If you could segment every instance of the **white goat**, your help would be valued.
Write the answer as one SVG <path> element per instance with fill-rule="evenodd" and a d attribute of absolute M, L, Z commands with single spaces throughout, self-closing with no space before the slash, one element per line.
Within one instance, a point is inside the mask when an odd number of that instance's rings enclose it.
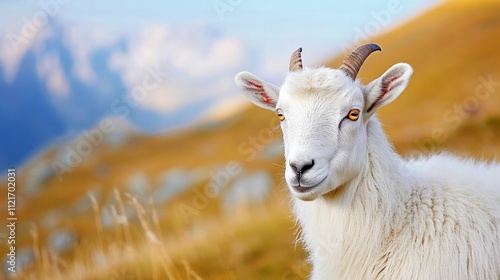
<path fill-rule="evenodd" d="M 364 60 L 374 51 L 380 49 L 376 44 L 363 45 L 348 56 L 339 69 L 302 69 L 301 48 L 292 55 L 289 73 L 280 89 L 247 72 L 240 72 L 234 80 L 252 102 L 261 107 L 276 111 L 281 123 L 284 141 L 286 164 L 285 179 L 294 198 L 294 212 L 302 228 L 302 238 L 313 266 L 311 279 L 500 279 L 500 181 L 500 165 L 458 159 L 450 155 L 437 155 L 405 162 L 393 149 L 374 114 L 376 110 L 397 98 L 407 86 L 413 71 L 410 65 L 403 63 L 395 64 L 380 77 L 365 86 L 355 78 Z"/>

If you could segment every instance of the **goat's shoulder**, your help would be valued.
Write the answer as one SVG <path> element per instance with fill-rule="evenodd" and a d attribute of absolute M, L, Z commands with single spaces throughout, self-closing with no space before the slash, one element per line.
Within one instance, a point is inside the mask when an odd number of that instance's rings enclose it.
<path fill-rule="evenodd" d="M 493 192 L 500 196 L 500 162 L 490 162 L 482 161 L 470 158 L 466 159 L 447 153 L 442 153 L 426 157 L 412 159 L 407 162 L 407 171 L 412 177 L 419 178 L 426 184 L 442 186 L 446 189 L 458 189 L 479 191 L 484 190 L 488 192 Z"/>

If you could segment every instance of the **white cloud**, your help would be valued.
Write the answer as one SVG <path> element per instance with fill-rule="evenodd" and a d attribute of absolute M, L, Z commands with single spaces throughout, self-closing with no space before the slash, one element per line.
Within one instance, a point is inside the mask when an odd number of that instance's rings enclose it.
<path fill-rule="evenodd" d="M 96 75 L 91 64 L 91 57 L 96 50 L 114 44 L 118 39 L 118 37 L 98 29 L 93 29 L 83 28 L 79 26 L 69 26 L 64 29 L 63 40 L 68 49 L 72 54 L 74 61 L 72 72 L 82 81 L 88 83 L 92 83 L 96 81 Z"/>
<path fill-rule="evenodd" d="M 147 73 L 145 69 L 157 64 L 161 70 L 169 74 L 168 78 L 156 88 L 148 93 L 148 97 L 140 104 L 145 108 L 164 113 L 208 97 L 219 100 L 231 96 L 233 92 L 233 78 L 236 72 L 241 70 L 247 59 L 246 46 L 238 40 L 218 33 L 206 26 L 198 24 L 181 26 L 154 26 L 144 29 L 136 35 L 127 38 L 127 50 L 114 53 L 108 62 L 111 68 L 119 72 L 125 84 L 129 87 L 129 92 L 136 86 L 141 84 Z"/>
<path fill-rule="evenodd" d="M 185 93 L 186 86 L 182 85 L 177 82 L 173 81 L 169 81 L 169 82 L 162 84 L 157 88 L 153 90 L 148 92 L 147 97 L 141 102 L 141 106 L 147 108 L 156 112 L 163 113 L 170 111 L 185 105 L 189 102 L 187 96 L 183 96 L 184 91 Z"/>
<path fill-rule="evenodd" d="M 119 51 L 114 53 L 109 60 L 108 65 L 113 69 L 120 72 L 123 82 L 131 88 L 141 83 L 142 80 L 145 74 L 145 70 L 149 67 L 159 65 L 162 70 L 167 70 L 165 67 L 168 61 L 169 55 L 168 45 L 173 43 L 169 41 L 169 32 L 167 27 L 163 26 L 155 26 L 141 31 L 138 35 L 132 35 L 127 38 L 127 46 L 128 50 L 125 52 Z"/>
<path fill-rule="evenodd" d="M 218 72 L 231 69 L 239 65 L 241 65 L 245 58 L 244 48 L 242 43 L 232 38 L 226 38 L 216 38 L 212 41 L 206 42 L 208 44 L 196 45 L 188 42 L 187 48 L 175 50 L 178 55 L 173 57 L 173 66 L 180 70 L 184 71 L 194 78 L 202 78 L 210 76 Z"/>
<path fill-rule="evenodd" d="M 67 80 L 62 69 L 61 63 L 58 54 L 50 52 L 42 55 L 39 59 L 37 66 L 37 70 L 38 74 L 46 83 L 47 88 L 53 93 L 59 96 L 67 96 L 69 92 L 69 85 Z"/>
<path fill-rule="evenodd" d="M 100 47 L 112 44 L 116 38 L 96 29 L 86 29 L 76 26 L 69 26 L 63 30 L 63 40 L 68 49 L 72 54 L 74 61 L 72 73 L 82 81 L 90 84 L 96 80 L 96 75 L 91 64 L 91 57 L 94 51 Z"/>

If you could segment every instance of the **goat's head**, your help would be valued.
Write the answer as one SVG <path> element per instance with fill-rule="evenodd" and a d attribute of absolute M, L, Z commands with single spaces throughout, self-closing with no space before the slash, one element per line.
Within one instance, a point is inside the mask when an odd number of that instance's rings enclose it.
<path fill-rule="evenodd" d="M 393 101 L 406 87 L 413 72 L 410 65 L 403 63 L 395 64 L 381 76 L 365 86 L 355 79 L 363 62 L 372 52 L 380 49 L 376 44 L 368 44 L 360 47 L 347 56 L 339 69 L 320 68 L 314 69 L 303 69 L 300 49 L 293 53 L 290 62 L 290 71 L 280 88 L 263 81 L 251 73 L 241 72 L 235 78 L 236 83 L 252 102 L 263 108 L 275 111 L 280 120 L 284 139 L 286 164 L 285 179 L 293 195 L 303 200 L 312 200 L 333 190 L 353 179 L 367 160 L 367 122 L 377 109 Z"/>

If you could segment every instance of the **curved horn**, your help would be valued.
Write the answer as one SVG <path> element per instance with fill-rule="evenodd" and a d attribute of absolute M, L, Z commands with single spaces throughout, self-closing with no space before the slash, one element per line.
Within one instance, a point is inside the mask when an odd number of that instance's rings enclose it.
<path fill-rule="evenodd" d="M 303 69 L 301 56 L 302 48 L 299 48 L 293 53 L 290 59 L 289 71 L 292 72 L 299 71 Z"/>
<path fill-rule="evenodd" d="M 375 51 L 381 51 L 381 49 L 378 45 L 374 44 L 366 44 L 359 47 L 348 55 L 343 61 L 343 62 L 339 69 L 343 71 L 350 77 L 351 77 L 354 81 L 363 63 L 370 54 Z"/>

